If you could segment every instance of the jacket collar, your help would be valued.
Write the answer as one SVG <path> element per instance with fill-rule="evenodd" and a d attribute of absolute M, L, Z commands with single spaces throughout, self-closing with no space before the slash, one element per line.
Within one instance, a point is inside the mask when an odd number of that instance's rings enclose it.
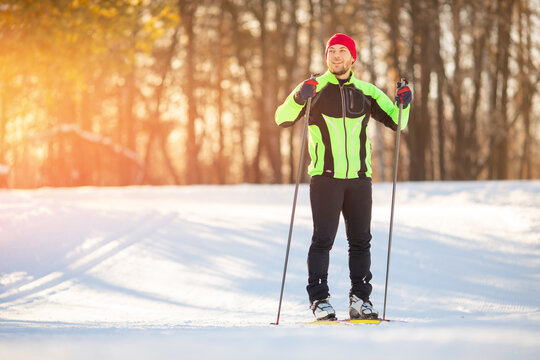
<path fill-rule="evenodd" d="M 328 70 L 324 73 L 322 77 L 327 79 L 328 81 L 329 82 L 333 84 L 339 85 L 339 82 L 336 76 Z M 352 83 L 352 81 L 354 77 L 354 71 L 351 70 L 351 74 L 347 82 L 345 82 L 345 85 Z"/>

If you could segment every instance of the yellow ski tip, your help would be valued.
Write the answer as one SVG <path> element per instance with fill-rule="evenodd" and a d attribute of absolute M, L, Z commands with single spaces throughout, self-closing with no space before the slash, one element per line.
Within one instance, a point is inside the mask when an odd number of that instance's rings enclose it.
<path fill-rule="evenodd" d="M 378 324 L 383 320 L 379 319 L 352 319 L 348 320 L 343 320 L 343 322 L 355 323 L 362 324 L 360 323 L 367 324 Z"/>
<path fill-rule="evenodd" d="M 362 324 L 378 324 L 384 321 L 388 321 L 389 320 L 377 319 L 345 319 L 343 320 L 322 320 L 309 322 L 305 322 L 304 324 L 315 325 L 341 325 Z"/>

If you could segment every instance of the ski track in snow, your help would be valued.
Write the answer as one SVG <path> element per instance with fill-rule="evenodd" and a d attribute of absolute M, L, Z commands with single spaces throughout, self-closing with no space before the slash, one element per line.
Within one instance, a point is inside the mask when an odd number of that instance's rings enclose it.
<path fill-rule="evenodd" d="M 358 352 L 379 357 L 426 358 L 538 358 L 540 346 L 540 181 L 398 183 L 391 261 L 387 317 L 407 321 L 377 325 L 345 326 L 314 326 L 301 324 L 312 320 L 305 292 L 307 273 L 305 261 L 312 230 L 308 185 L 301 185 L 279 327 L 269 325 L 276 317 L 294 186 L 286 185 L 264 185 L 1 190 L 0 200 L 0 359 L 77 358 L 172 358 L 194 359 L 281 358 L 347 357 Z M 382 314 L 390 211 L 391 183 L 374 184 L 372 260 L 374 304 Z M 349 283 L 345 231 L 341 223 L 331 257 L 329 278 L 333 304 L 339 317 L 347 317 Z"/>

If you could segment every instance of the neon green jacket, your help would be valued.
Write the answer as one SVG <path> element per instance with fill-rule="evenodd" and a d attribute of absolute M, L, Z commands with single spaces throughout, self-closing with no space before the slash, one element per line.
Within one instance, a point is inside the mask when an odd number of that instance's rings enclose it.
<path fill-rule="evenodd" d="M 351 77 L 341 86 L 336 76 L 328 71 L 316 79 L 318 83 L 310 112 L 309 127 L 309 152 L 311 160 L 308 170 L 310 175 L 323 175 L 336 178 L 347 179 L 362 177 L 371 177 L 372 172 L 371 163 L 371 147 L 368 135 L 368 122 L 371 117 L 393 130 L 397 130 L 398 117 L 399 109 L 382 90 L 369 83 L 361 81 L 355 78 L 351 71 Z M 304 116 L 306 105 L 297 103 L 294 96 L 302 84 L 299 84 L 276 110 L 275 120 L 278 125 L 285 127 L 291 126 Z M 410 106 L 402 110 L 401 129 L 405 128 L 408 122 Z"/>

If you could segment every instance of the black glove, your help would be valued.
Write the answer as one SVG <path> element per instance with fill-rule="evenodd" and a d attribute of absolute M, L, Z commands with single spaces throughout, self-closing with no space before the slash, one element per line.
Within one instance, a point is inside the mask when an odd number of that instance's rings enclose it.
<path fill-rule="evenodd" d="M 404 80 L 401 82 L 397 82 L 397 93 L 395 99 L 398 105 L 399 104 L 403 104 L 404 109 L 409 105 L 412 100 L 412 93 L 411 89 L 407 86 L 407 82 L 408 81 Z"/>
<path fill-rule="evenodd" d="M 307 99 L 312 97 L 315 95 L 316 87 L 318 84 L 317 80 L 311 79 L 307 79 L 309 80 L 305 80 L 299 90 L 295 93 L 294 98 L 297 103 L 303 105 Z"/>

